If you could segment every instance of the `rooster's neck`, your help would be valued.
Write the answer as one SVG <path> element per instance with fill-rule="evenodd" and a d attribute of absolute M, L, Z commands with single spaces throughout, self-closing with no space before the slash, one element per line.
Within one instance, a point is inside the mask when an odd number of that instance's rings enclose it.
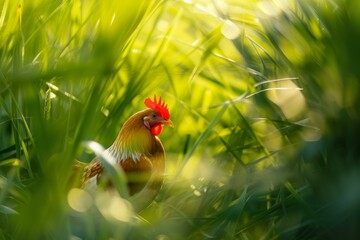
<path fill-rule="evenodd" d="M 141 155 L 143 154 L 149 157 L 154 153 L 156 146 L 156 138 L 146 126 L 144 125 L 143 116 L 145 112 L 142 111 L 137 113 L 132 116 L 125 122 L 116 139 L 114 142 L 107 150 L 115 159 L 119 163 L 129 158 L 136 162 L 139 161 Z"/>

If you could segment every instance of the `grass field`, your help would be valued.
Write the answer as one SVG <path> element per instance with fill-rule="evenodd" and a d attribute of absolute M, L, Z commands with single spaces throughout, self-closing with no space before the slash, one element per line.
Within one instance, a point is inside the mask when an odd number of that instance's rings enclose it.
<path fill-rule="evenodd" d="M 356 0 L 281 1 L 277 0 L 185 0 L 181 1 L 159 0 L 115 1 L 78 0 L 30 1 L 0 0 L 0 239 L 293 239 L 358 239 L 360 235 L 360 143 L 360 60 L 360 2 Z M 175 129 L 166 128 L 160 137 L 166 149 L 167 161 L 165 182 L 155 202 L 139 214 L 134 212 L 126 199 L 101 193 L 95 196 L 79 190 L 68 191 L 67 184 L 75 158 L 89 163 L 97 149 L 87 141 L 95 141 L 106 148 L 112 143 L 125 120 L 135 112 L 144 108 L 143 99 L 155 94 L 164 98 L 168 104 Z"/>

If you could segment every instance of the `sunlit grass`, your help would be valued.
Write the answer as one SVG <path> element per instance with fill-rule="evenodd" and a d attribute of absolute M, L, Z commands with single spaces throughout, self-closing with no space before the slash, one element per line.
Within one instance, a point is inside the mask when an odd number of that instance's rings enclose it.
<path fill-rule="evenodd" d="M 356 0 L 334 1 L 224 1 L 112 1 L 106 2 L 73 0 L 65 1 L 15 1 L 5 0 L 0 3 L 0 232 L 2 238 L 37 239 L 41 238 L 64 239 L 75 237 L 86 239 L 205 239 L 327 239 L 336 238 L 356 239 L 359 234 L 357 229 L 360 192 L 357 186 L 359 181 L 358 144 L 359 128 L 359 57 L 360 22 L 356 14 L 360 7 Z M 143 98 L 160 94 L 168 103 L 175 129 L 165 129 L 160 137 L 167 151 L 167 165 L 164 185 L 155 202 L 141 213 L 136 213 L 128 200 L 122 174 L 108 165 L 109 170 L 116 179 L 119 196 L 102 193 L 95 195 L 76 188 L 69 191 L 69 179 L 75 158 L 88 163 L 101 147 L 93 148 L 89 141 L 98 142 L 106 148 L 113 142 L 122 124 L 130 115 L 143 108 Z"/>

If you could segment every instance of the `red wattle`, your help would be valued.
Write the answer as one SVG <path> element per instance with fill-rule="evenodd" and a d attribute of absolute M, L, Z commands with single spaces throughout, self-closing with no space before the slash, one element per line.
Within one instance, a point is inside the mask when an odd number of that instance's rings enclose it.
<path fill-rule="evenodd" d="M 152 127 L 151 128 L 151 132 L 156 136 L 157 136 L 161 133 L 163 128 L 161 124 L 157 124 L 159 125 L 156 125 Z"/>

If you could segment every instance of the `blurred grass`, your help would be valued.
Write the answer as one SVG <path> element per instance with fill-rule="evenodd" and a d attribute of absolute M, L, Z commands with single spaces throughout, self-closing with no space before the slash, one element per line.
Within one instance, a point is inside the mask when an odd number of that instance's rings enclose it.
<path fill-rule="evenodd" d="M 252 1 L 164 1 L 106 2 L 73 0 L 61 1 L 18 1 L 2 0 L 0 7 L 0 237 L 6 239 L 65 239 L 76 237 L 87 239 L 208 239 L 358 239 L 360 191 L 358 187 L 360 172 L 359 159 L 359 71 L 360 5 L 357 0 L 287 1 L 256 0 Z M 161 138 L 167 152 L 167 174 L 165 183 L 155 202 L 138 215 L 132 212 L 127 201 L 119 197 L 102 195 L 92 196 L 80 191 L 78 204 L 66 190 L 74 159 L 90 161 L 92 156 L 83 142 L 90 140 L 97 141 L 107 148 L 114 140 L 123 122 L 133 113 L 143 108 L 143 99 L 156 93 L 168 101 L 176 129 L 164 129 Z"/>

